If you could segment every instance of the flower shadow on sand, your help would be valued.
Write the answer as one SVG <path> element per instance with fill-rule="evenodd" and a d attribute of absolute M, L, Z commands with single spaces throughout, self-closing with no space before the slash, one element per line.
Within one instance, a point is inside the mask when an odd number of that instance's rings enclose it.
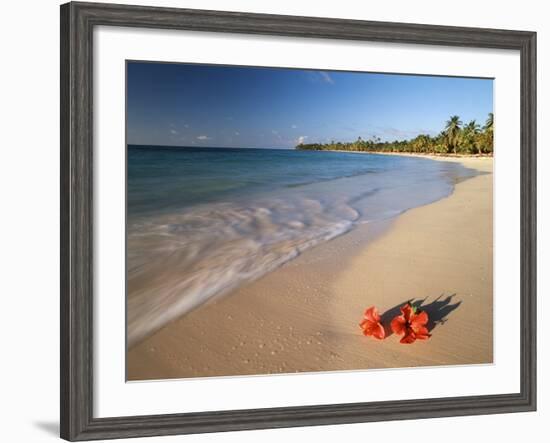
<path fill-rule="evenodd" d="M 401 314 L 400 308 L 409 302 L 414 307 L 427 313 L 429 317 L 427 327 L 430 332 L 439 325 L 443 325 L 447 320 L 450 314 L 461 305 L 462 301 L 453 302 L 456 294 L 445 296 L 442 294 L 432 301 L 426 304 L 427 298 L 417 300 L 413 299 L 408 299 L 386 311 L 381 316 L 381 323 L 385 326 L 386 338 L 394 334 L 389 326 L 394 317 Z"/>

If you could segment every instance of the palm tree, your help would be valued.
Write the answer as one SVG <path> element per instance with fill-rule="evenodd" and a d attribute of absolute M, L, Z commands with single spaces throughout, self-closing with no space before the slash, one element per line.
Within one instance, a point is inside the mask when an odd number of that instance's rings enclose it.
<path fill-rule="evenodd" d="M 453 151 L 456 155 L 456 149 L 458 142 L 458 138 L 460 133 L 462 122 L 459 117 L 460 116 L 455 115 L 450 117 L 446 124 L 445 130 L 447 139 L 448 152 Z"/>
<path fill-rule="evenodd" d="M 489 112 L 486 122 L 484 126 L 484 132 L 482 136 L 483 145 L 488 152 L 493 152 L 493 136 L 494 118 L 494 114 Z"/>
<path fill-rule="evenodd" d="M 484 126 L 484 130 L 487 132 L 491 132 L 493 131 L 494 115 L 492 112 L 488 114 L 488 117 Z"/>
<path fill-rule="evenodd" d="M 356 141 L 346 142 L 332 140 L 328 143 L 305 144 L 301 143 L 295 148 L 305 150 L 323 150 L 360 151 L 413 152 L 454 153 L 493 154 L 493 124 L 494 118 L 493 113 L 489 113 L 482 130 L 477 122 L 473 120 L 464 125 L 457 115 L 450 116 L 443 131 L 436 135 L 432 136 L 425 134 L 420 134 L 413 138 L 390 141 L 383 141 L 377 135 L 373 135 L 367 140 L 359 136 Z"/>
<path fill-rule="evenodd" d="M 416 149 L 420 152 L 429 152 L 431 139 L 430 139 L 429 135 L 423 134 L 421 134 L 417 136 L 415 143 L 416 145 Z"/>
<path fill-rule="evenodd" d="M 477 120 L 472 120 L 465 126 L 464 130 L 468 133 L 476 134 L 479 133 L 480 129 L 480 125 L 475 121 Z"/>
<path fill-rule="evenodd" d="M 467 150 L 481 154 L 481 148 L 479 143 L 477 143 L 477 137 L 480 131 L 480 127 L 475 120 L 472 120 L 464 127 L 463 132 L 463 140 L 466 146 L 465 146 Z"/>

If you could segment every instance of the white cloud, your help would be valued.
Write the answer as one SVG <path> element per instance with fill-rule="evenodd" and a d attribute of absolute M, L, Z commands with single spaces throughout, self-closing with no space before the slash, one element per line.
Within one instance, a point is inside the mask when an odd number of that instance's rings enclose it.
<path fill-rule="evenodd" d="M 293 129 L 297 129 L 297 125 L 296 124 L 292 124 L 291 127 Z"/>
<path fill-rule="evenodd" d="M 211 138 L 206 135 L 200 135 L 196 137 L 199 140 L 208 140 Z"/>
<path fill-rule="evenodd" d="M 325 71 L 315 71 L 311 70 L 313 71 L 306 71 L 307 73 L 306 75 L 310 82 L 320 84 L 320 83 L 329 84 L 334 84 L 335 82 L 330 73 Z"/>
<path fill-rule="evenodd" d="M 240 133 L 236 131 L 235 133 L 234 131 L 234 135 L 236 136 L 239 136 L 240 134 Z"/>
<path fill-rule="evenodd" d="M 319 75 L 320 75 L 323 82 L 331 84 L 334 84 L 334 81 L 331 76 L 327 72 L 323 71 L 319 71 Z"/>
<path fill-rule="evenodd" d="M 173 129 L 171 129 L 170 132 L 172 135 L 177 135 L 178 133 L 179 132 Z"/>
<path fill-rule="evenodd" d="M 298 144 L 301 144 L 305 142 L 305 140 L 309 137 L 307 136 L 303 135 L 299 137 L 298 138 L 296 141 Z"/>

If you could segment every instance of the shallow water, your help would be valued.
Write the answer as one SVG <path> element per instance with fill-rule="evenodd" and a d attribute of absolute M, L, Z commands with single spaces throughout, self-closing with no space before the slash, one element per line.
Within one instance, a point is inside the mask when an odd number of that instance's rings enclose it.
<path fill-rule="evenodd" d="M 132 345 L 166 324 L 212 298 L 223 295 L 244 283 L 258 278 L 314 246 L 343 234 L 360 224 L 396 216 L 408 209 L 433 202 L 452 193 L 455 182 L 476 173 L 457 163 L 407 157 L 366 154 L 265 149 L 185 148 L 138 147 L 128 146 L 127 236 L 128 302 L 128 345 Z"/>

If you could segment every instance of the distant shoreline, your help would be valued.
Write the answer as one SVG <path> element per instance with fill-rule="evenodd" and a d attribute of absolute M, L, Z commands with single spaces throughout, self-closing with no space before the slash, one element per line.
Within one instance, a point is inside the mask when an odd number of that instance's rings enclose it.
<path fill-rule="evenodd" d="M 363 154 L 369 154 L 393 156 L 418 157 L 421 158 L 444 159 L 458 159 L 481 158 L 493 158 L 493 154 L 450 154 L 428 153 L 400 152 L 374 151 L 362 151 L 340 150 L 318 149 L 320 150 L 307 150 L 313 152 L 335 152 L 340 153 Z M 303 150 L 295 149 L 298 151 L 302 151 Z"/>
<path fill-rule="evenodd" d="M 372 154 L 379 155 L 400 156 L 426 158 L 437 158 L 441 159 L 448 158 L 464 159 L 471 158 L 493 158 L 493 153 L 476 154 L 452 153 L 442 153 L 400 152 L 376 151 L 356 151 L 341 149 L 300 149 L 295 147 L 285 148 L 268 148 L 246 147 L 227 147 L 205 146 L 188 146 L 166 145 L 154 145 L 132 144 L 127 144 L 128 148 L 148 149 L 152 148 L 163 149 L 188 149 L 237 150 L 255 150 L 260 151 L 267 150 L 311 152 L 332 152 L 358 154 Z"/>

